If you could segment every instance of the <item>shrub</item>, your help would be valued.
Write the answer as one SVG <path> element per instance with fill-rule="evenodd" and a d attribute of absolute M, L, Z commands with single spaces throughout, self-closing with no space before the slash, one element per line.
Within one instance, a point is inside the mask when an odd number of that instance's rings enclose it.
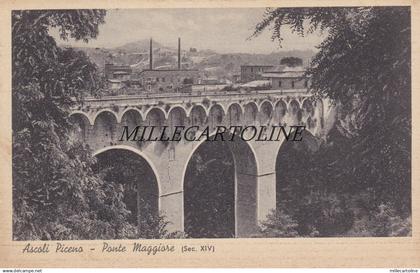
<path fill-rule="evenodd" d="M 347 236 L 355 236 L 362 237 L 375 236 L 379 237 L 398 236 L 411 236 L 411 216 L 404 218 L 398 215 L 389 203 L 384 204 L 380 204 L 375 211 L 373 211 L 370 215 L 366 215 L 356 220 L 352 228 L 348 233 Z"/>
<path fill-rule="evenodd" d="M 261 222 L 260 231 L 255 237 L 263 237 L 267 238 L 278 237 L 296 237 L 299 235 L 296 229 L 298 227 L 298 223 L 293 219 L 289 215 L 285 214 L 283 210 L 272 210 L 265 221 Z"/>

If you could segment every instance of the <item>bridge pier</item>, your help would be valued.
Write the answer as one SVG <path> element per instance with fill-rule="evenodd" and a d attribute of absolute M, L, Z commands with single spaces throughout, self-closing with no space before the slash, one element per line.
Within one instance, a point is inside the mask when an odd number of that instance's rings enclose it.
<path fill-rule="evenodd" d="M 160 211 L 169 222 L 167 226 L 168 231 L 172 232 L 177 231 L 184 232 L 184 180 L 185 170 L 188 163 L 189 157 L 193 147 L 191 143 L 182 141 L 178 143 L 174 142 L 163 144 L 159 142 L 153 143 L 146 148 L 148 154 L 157 167 L 156 174 L 159 178 L 160 183 L 159 206 Z"/>
<path fill-rule="evenodd" d="M 268 173 L 260 173 L 258 176 L 258 196 L 257 200 L 258 214 L 258 223 L 265 220 L 270 211 L 276 209 L 276 172 L 272 171 Z"/>
<path fill-rule="evenodd" d="M 183 195 L 183 191 L 177 191 L 179 192 L 168 193 L 164 194 L 159 197 L 160 210 L 169 222 L 167 227 L 168 231 L 172 232 L 179 231 L 184 231 L 183 220 L 184 222 L 184 214 Z"/>
<path fill-rule="evenodd" d="M 258 211 L 258 223 L 265 220 L 270 211 L 276 209 L 276 161 L 278 152 L 283 142 L 284 138 L 279 141 L 268 142 L 262 141 L 254 141 L 252 142 L 258 162 L 258 187 L 257 185 L 258 193 L 257 203 Z"/>

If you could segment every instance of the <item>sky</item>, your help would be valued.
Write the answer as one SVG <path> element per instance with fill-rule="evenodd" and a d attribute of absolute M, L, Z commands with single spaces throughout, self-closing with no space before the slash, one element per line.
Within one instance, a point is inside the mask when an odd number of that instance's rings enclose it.
<path fill-rule="evenodd" d="M 260 8 L 190 8 L 186 9 L 138 9 L 108 10 L 105 19 L 106 23 L 100 26 L 98 38 L 87 43 L 71 41 L 66 42 L 58 41 L 62 45 L 110 48 L 123 45 L 126 43 L 151 38 L 166 46 L 177 47 L 177 38 L 181 36 L 183 48 L 195 47 L 200 50 L 210 49 L 220 53 L 267 53 L 291 50 L 315 50 L 315 46 L 322 42 L 322 36 L 318 34 L 307 35 L 303 38 L 293 33 L 288 29 L 284 28 L 284 40 L 280 49 L 278 42 L 271 41 L 271 31 L 268 29 L 258 37 L 247 40 L 252 34 L 256 24 L 262 19 L 264 9 Z M 51 34 L 58 40 L 57 31 L 52 30 Z"/>

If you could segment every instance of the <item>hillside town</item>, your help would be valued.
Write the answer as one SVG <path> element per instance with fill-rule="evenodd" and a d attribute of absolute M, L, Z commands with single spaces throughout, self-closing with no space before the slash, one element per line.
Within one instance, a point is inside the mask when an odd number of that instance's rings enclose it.
<path fill-rule="evenodd" d="M 138 95 L 146 93 L 180 93 L 191 92 L 253 90 L 280 90 L 284 92 L 292 92 L 308 88 L 308 80 L 304 75 L 303 59 L 294 56 L 280 58 L 276 64 L 262 62 L 258 63 L 244 62 L 235 66 L 231 63 L 223 69 L 225 73 L 214 72 L 224 68 L 218 67 L 218 63 L 196 66 L 197 59 L 202 64 L 204 58 L 197 56 L 198 50 L 191 47 L 187 52 L 181 49 L 181 38 L 178 38 L 178 46 L 176 50 L 160 46 L 156 48 L 154 40 L 150 39 L 148 52 L 132 53 L 141 56 L 140 60 L 133 64 L 117 55 L 127 55 L 121 52 L 108 55 L 103 65 L 104 74 L 106 78 L 109 95 Z"/>

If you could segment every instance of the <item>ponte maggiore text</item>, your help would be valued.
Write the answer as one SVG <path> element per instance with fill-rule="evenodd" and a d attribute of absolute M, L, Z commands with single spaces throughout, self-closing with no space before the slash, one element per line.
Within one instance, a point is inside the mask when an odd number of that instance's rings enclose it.
<path fill-rule="evenodd" d="M 137 126 L 130 130 L 129 126 L 123 126 L 123 130 L 119 141 L 173 141 L 178 142 L 183 139 L 187 141 L 233 141 L 238 138 L 242 139 L 244 141 L 279 141 L 283 136 L 286 141 L 302 141 L 302 137 L 306 127 L 302 124 L 297 126 L 228 126 L 216 126 L 214 130 L 211 130 L 209 126 L 201 128 L 198 126 L 192 126 L 188 127 L 184 126 L 175 126 L 171 127 L 167 126 Z"/>

